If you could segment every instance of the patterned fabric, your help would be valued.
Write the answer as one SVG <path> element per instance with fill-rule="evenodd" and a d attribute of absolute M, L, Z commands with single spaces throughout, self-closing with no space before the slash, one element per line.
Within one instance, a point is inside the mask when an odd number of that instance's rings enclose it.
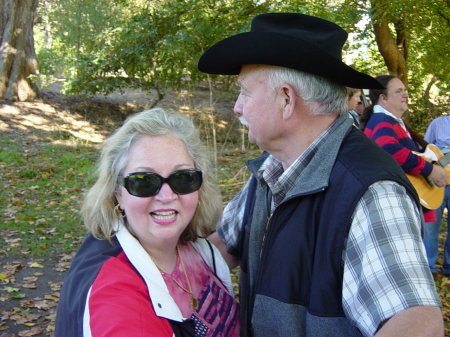
<path fill-rule="evenodd" d="M 365 134 L 393 157 L 399 164 L 406 173 L 428 176 L 432 170 L 432 164 L 426 161 L 421 157 L 415 154 L 411 151 L 421 151 L 411 137 L 402 120 L 397 118 L 379 106 L 375 105 L 373 114 L 369 120 L 364 131 Z"/>
<path fill-rule="evenodd" d="M 385 319 L 406 308 L 417 305 L 440 305 L 428 267 L 420 234 L 420 215 L 413 202 L 402 187 L 391 181 L 385 181 L 374 183 L 357 205 L 355 210 L 348 241 L 348 248 L 343 255 L 344 269 L 343 306 L 347 316 L 361 329 L 365 336 L 372 336 Z M 238 253 L 239 236 L 248 188 L 248 183 L 226 207 L 221 222 L 218 227 L 218 233 L 225 242 L 230 253 Z M 322 143 L 318 140 L 308 148 L 282 176 L 286 185 L 285 191 L 289 190 L 289 185 L 310 160 L 304 160 L 308 154 L 312 156 Z M 261 169 L 267 170 L 280 167 L 272 162 L 277 160 L 269 155 Z M 320 136 L 327 137 L 333 132 L 334 124 Z M 262 178 L 271 177 L 273 173 L 264 171 Z M 269 186 L 275 184 L 267 182 Z"/>
<path fill-rule="evenodd" d="M 406 173 L 413 174 L 419 174 L 427 177 L 432 171 L 432 163 L 413 153 L 412 151 L 421 151 L 411 137 L 402 119 L 398 118 L 388 111 L 378 105 L 374 105 L 374 113 L 369 120 L 364 131 L 367 136 L 374 141 L 394 158 Z M 424 210 L 424 217 L 426 222 L 431 222 L 436 221 L 436 214 L 434 210 Z"/>
<path fill-rule="evenodd" d="M 203 321 L 193 314 L 191 317 L 191 318 L 194 322 L 194 326 L 195 335 L 198 337 L 205 337 L 209 331 L 209 329 L 203 322 Z"/>
<path fill-rule="evenodd" d="M 241 229 L 242 221 L 244 213 L 246 201 L 246 197 L 248 193 L 249 180 L 233 199 L 228 203 L 224 209 L 221 220 L 216 229 L 218 234 L 226 244 L 228 252 L 235 255 L 239 255 L 238 249 L 239 243 L 239 236 Z"/>
<path fill-rule="evenodd" d="M 371 336 L 377 331 L 379 324 L 396 313 L 409 307 L 420 305 L 439 305 L 439 299 L 434 291 L 434 283 L 429 270 L 420 233 L 420 214 L 403 187 L 390 181 L 383 181 L 372 185 L 361 200 L 355 211 L 346 251 L 344 256 L 343 305 L 347 316 L 357 325 L 366 336 Z"/>
<path fill-rule="evenodd" d="M 265 180 L 272 192 L 273 198 L 273 202 L 272 209 L 274 209 L 284 198 L 289 190 L 293 187 L 295 180 L 306 166 L 315 154 L 319 145 L 324 138 L 334 130 L 333 125 L 324 132 L 295 160 L 295 162 L 284 171 L 280 162 L 271 156 L 269 158 L 263 165 L 259 171 L 259 179 Z"/>
<path fill-rule="evenodd" d="M 195 329 L 197 337 L 210 337 L 214 336 L 227 337 L 231 337 L 238 336 L 240 327 L 239 322 L 239 309 L 238 305 L 219 280 L 191 245 L 183 245 L 180 250 L 181 255 L 195 297 L 198 301 L 199 307 L 195 312 L 190 305 L 190 295 L 180 288 L 172 279 L 176 279 L 185 289 L 189 289 L 186 278 L 180 264 L 179 257 L 172 274 L 162 273 L 165 282 L 168 288 L 170 294 L 177 304 L 181 311 L 184 317 L 189 317 L 194 320 Z"/>
<path fill-rule="evenodd" d="M 235 337 L 239 336 L 240 325 L 239 324 L 239 311 L 237 305 L 234 301 L 233 297 L 228 294 L 218 280 L 212 278 L 208 286 L 205 287 L 199 297 L 200 301 L 196 316 L 201 317 L 203 323 L 209 327 L 210 331 L 200 337 Z"/>

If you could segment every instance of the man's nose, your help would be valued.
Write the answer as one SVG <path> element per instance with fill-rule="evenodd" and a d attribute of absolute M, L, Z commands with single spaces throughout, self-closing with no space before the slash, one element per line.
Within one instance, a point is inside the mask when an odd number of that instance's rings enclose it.
<path fill-rule="evenodd" d="M 242 115 L 243 102 L 242 101 L 242 96 L 240 93 L 235 103 L 233 111 L 234 111 L 235 115 L 240 116 Z"/>

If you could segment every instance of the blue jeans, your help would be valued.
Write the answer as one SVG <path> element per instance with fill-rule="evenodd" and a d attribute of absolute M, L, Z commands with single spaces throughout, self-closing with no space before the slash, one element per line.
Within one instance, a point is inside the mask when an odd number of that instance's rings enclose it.
<path fill-rule="evenodd" d="M 450 210 L 450 185 L 447 185 L 445 189 L 445 194 L 444 199 L 442 204 L 436 211 L 437 222 L 433 222 L 425 223 L 424 238 L 424 243 L 427 255 L 428 263 L 432 272 L 437 272 L 436 262 L 438 258 L 438 249 L 439 235 L 442 219 L 444 208 L 447 208 L 448 213 Z M 447 234 L 445 243 L 444 248 L 444 258 L 443 271 L 445 275 L 450 275 L 450 216 L 448 216 L 447 221 Z"/>

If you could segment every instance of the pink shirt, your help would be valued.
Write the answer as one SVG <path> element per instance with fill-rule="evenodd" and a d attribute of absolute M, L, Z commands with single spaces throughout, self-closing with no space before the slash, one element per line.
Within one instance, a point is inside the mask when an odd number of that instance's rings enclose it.
<path fill-rule="evenodd" d="M 162 272 L 163 277 L 168 288 L 170 294 L 180 309 L 184 317 L 193 319 L 195 324 L 196 336 L 201 337 L 217 336 L 228 337 L 239 336 L 240 325 L 239 324 L 239 308 L 238 304 L 209 267 L 203 260 L 199 253 L 191 245 L 187 244 L 180 247 L 180 252 L 192 290 L 194 296 L 198 302 L 198 307 L 195 311 L 191 305 L 191 296 L 177 285 L 173 280 L 174 277 L 185 289 L 189 289 L 186 278 L 180 263 L 180 258 L 177 259 L 176 266 L 171 274 Z"/>

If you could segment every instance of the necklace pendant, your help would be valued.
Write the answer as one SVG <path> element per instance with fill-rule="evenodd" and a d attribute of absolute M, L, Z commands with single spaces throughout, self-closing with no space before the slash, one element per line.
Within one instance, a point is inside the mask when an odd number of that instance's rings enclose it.
<path fill-rule="evenodd" d="M 196 310 L 198 309 L 198 301 L 195 297 L 191 295 L 191 304 L 193 309 Z"/>

